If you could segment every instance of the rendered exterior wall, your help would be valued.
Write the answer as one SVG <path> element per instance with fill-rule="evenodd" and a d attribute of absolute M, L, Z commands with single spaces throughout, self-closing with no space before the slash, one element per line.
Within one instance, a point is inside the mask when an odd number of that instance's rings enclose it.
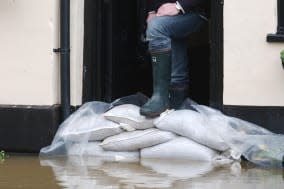
<path fill-rule="evenodd" d="M 265 106 L 284 106 L 284 70 L 282 69 L 279 52 L 284 48 L 284 43 L 266 43 L 266 35 L 269 33 L 275 33 L 277 25 L 277 0 L 273 0 L 269 1 L 265 0 L 240 0 L 236 1 L 225 1 L 224 6 L 224 100 L 224 105 L 242 105 Z"/>
<path fill-rule="evenodd" d="M 0 23 L 1 27 L 0 34 L 0 63 L 1 67 L 0 72 L 0 104 L 11 105 L 51 105 L 60 103 L 60 70 L 59 55 L 53 53 L 53 49 L 59 47 L 59 33 L 60 9 L 58 0 L 0 0 Z M 72 105 L 77 105 L 81 103 L 82 83 L 83 41 L 83 12 L 84 0 L 71 0 L 71 66 L 71 101 Z"/>
<path fill-rule="evenodd" d="M 48 105 L 58 103 L 59 98 L 58 89 L 58 82 L 59 78 L 58 71 L 58 57 L 52 51 L 53 48 L 58 46 L 58 10 L 57 0 L 51 0 L 47 1 L 41 0 L 26 0 L 22 1 L 0 0 L 0 23 L 1 27 L 0 34 L 0 60 L 1 64 L 0 77 L 0 104 L 14 104 L 21 105 L 25 104 L 36 105 Z"/>

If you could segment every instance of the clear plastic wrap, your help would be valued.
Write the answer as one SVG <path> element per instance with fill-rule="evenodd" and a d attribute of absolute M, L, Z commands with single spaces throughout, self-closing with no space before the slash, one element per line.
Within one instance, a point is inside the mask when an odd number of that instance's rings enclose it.
<path fill-rule="evenodd" d="M 216 130 L 221 138 L 224 140 L 231 150 L 232 156 L 235 156 L 232 154 L 240 154 L 244 157 L 249 161 L 260 166 L 265 167 L 284 167 L 284 136 L 276 134 L 264 128 L 252 123 L 236 118 L 227 116 L 223 114 L 219 111 L 212 108 L 200 105 L 192 105 L 192 107 L 200 113 L 206 116 L 211 124 L 216 126 Z"/>
<path fill-rule="evenodd" d="M 229 145 L 235 150 L 233 151 L 238 151 L 249 161 L 260 166 L 265 167 L 276 167 L 280 168 L 284 167 L 284 136 L 282 135 L 278 135 L 274 134 L 276 135 L 245 135 L 237 137 L 233 137 L 228 140 Z"/>
<path fill-rule="evenodd" d="M 58 130 L 50 146 L 42 148 L 40 152 L 40 156 L 66 156 L 72 148 L 74 153 L 74 145 L 81 149 L 76 150 L 76 155 L 87 155 L 91 153 L 88 143 L 95 141 L 101 141 L 106 138 L 110 136 L 116 135 L 123 132 L 119 124 L 110 121 L 104 118 L 103 114 L 107 111 L 116 106 L 124 104 L 131 104 L 139 106 L 143 104 L 147 101 L 147 97 L 140 93 L 135 94 L 115 100 L 113 103 L 106 103 L 97 101 L 86 103 L 75 112 L 71 115 L 60 125 Z M 94 150 L 93 156 L 95 154 L 96 148 Z"/>
<path fill-rule="evenodd" d="M 100 102 L 90 102 L 85 104 L 61 124 L 53 140 L 51 145 L 41 149 L 40 154 L 42 156 L 56 156 L 67 155 L 68 149 L 79 142 L 81 147 L 85 146 L 81 144 L 87 144 L 91 135 L 91 131 L 94 127 L 94 125 L 99 127 L 104 126 L 102 122 L 98 123 L 97 124 L 96 120 L 104 120 L 100 115 L 111 107 L 111 105 L 106 103 Z M 120 129 L 115 126 L 114 130 Z M 110 123 L 105 119 L 106 124 Z"/>
<path fill-rule="evenodd" d="M 188 98 L 184 103 L 181 110 L 166 112 L 154 121 L 155 126 L 163 132 L 170 131 L 173 136 L 177 135 L 186 137 L 196 143 L 205 145 L 213 150 L 218 150 L 218 153 L 206 160 L 220 160 L 219 163 L 225 162 L 238 161 L 241 155 L 249 161 L 261 166 L 284 167 L 284 136 L 275 134 L 255 124 L 236 118 L 224 115 L 222 112 L 206 106 L 200 105 Z M 137 108 L 144 104 L 149 98 L 138 92 L 137 94 L 121 98 L 112 103 L 96 102 L 90 102 L 85 104 L 61 124 L 53 140 L 51 145 L 41 149 L 40 155 L 45 157 L 58 156 L 84 155 L 110 158 L 115 160 L 120 159 L 134 159 L 140 158 L 140 152 L 139 148 L 135 148 L 135 151 L 131 153 L 118 151 L 112 148 L 112 152 L 102 148 L 103 140 L 108 141 L 114 136 L 129 136 L 126 141 L 132 137 L 130 130 L 141 129 L 140 133 L 147 128 L 153 127 L 145 124 L 145 120 L 137 116 Z M 108 120 L 103 114 L 117 106 L 126 104 L 134 105 L 137 107 L 131 106 L 122 106 L 125 112 L 125 107 L 133 108 L 134 114 L 121 113 L 113 115 L 120 118 L 114 121 Z M 175 137 L 170 138 L 160 143 L 174 140 Z M 187 111 L 191 113 L 180 114 L 175 112 L 184 112 Z M 164 122 L 164 126 L 158 126 L 159 122 Z M 124 118 L 122 114 L 127 114 Z M 150 139 L 146 141 L 152 143 Z M 159 153 L 154 155 L 159 157 Z M 160 157 L 165 156 L 160 153 Z M 153 148 L 158 145 L 155 143 Z M 177 129 L 173 130 L 174 126 Z"/>

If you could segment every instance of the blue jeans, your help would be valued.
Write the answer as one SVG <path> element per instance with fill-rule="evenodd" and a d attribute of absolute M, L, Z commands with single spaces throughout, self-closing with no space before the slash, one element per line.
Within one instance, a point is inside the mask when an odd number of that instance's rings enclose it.
<path fill-rule="evenodd" d="M 188 69 L 187 43 L 186 37 L 192 33 L 198 30 L 205 21 L 197 12 L 193 12 L 183 15 L 170 16 L 154 17 L 150 22 L 147 27 L 146 38 L 149 43 L 149 52 L 165 51 L 172 50 L 172 60 L 171 83 L 172 86 L 183 87 L 188 87 L 189 82 Z"/>

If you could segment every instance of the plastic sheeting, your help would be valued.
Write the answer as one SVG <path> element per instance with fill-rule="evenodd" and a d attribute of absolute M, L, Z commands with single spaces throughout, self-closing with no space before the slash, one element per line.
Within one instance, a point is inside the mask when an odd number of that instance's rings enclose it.
<path fill-rule="evenodd" d="M 90 142 L 101 141 L 105 138 L 123 132 L 122 128 L 119 124 L 109 121 L 104 118 L 103 114 L 114 107 L 126 104 L 130 104 L 140 106 L 147 102 L 148 98 L 140 93 L 139 93 L 125 97 L 118 99 L 111 103 L 99 102 L 97 101 L 86 103 L 75 112 L 71 115 L 60 125 L 58 130 L 50 146 L 45 147 L 40 150 L 40 156 L 46 157 L 59 156 L 64 156 L 69 155 L 68 153 L 70 149 L 74 149 L 74 146 L 78 146 L 80 149 L 76 151 L 77 153 L 76 155 L 86 155 L 85 152 L 90 150 L 85 150 Z M 95 139 L 94 135 L 98 134 L 100 136 Z M 75 155 L 73 152 L 72 155 Z"/>
<path fill-rule="evenodd" d="M 261 166 L 270 167 L 283 167 L 284 147 L 284 136 L 275 134 L 255 124 L 225 115 L 221 112 L 212 108 L 200 105 L 189 99 L 185 100 L 181 110 L 166 112 L 158 118 L 151 120 L 141 117 L 137 113 L 137 109 L 149 99 L 140 93 L 133 95 L 121 98 L 112 103 L 96 102 L 90 102 L 85 104 L 61 124 L 53 140 L 51 145 L 41 149 L 40 156 L 46 157 L 61 156 L 88 156 L 107 157 L 115 161 L 139 158 L 140 149 L 135 148 L 136 152 L 128 152 L 127 148 L 123 148 L 123 152 L 110 151 L 102 148 L 103 142 L 120 135 L 128 136 L 129 131 L 133 131 L 138 128 L 143 132 L 144 126 L 140 128 L 138 124 L 153 123 L 156 128 L 159 121 L 166 121 L 167 128 L 157 127 L 162 131 L 172 132 L 175 135 L 182 136 L 197 144 L 195 151 L 198 151 L 198 144 L 201 152 L 205 147 L 214 150 L 209 154 L 217 154 L 209 158 L 213 161 L 224 163 L 239 160 L 241 155 L 249 161 Z M 110 121 L 104 116 L 106 112 L 120 106 L 125 113 L 119 115 L 119 120 L 112 116 Z M 175 140 L 175 137 L 170 138 L 159 142 L 151 143 L 150 139 L 153 140 L 153 136 L 151 136 L 148 141 L 144 139 L 141 141 L 152 144 L 143 147 L 149 147 L 153 149 L 157 146 L 162 145 L 170 140 Z M 176 159 L 186 159 L 184 153 L 178 153 L 171 158 Z M 209 145 L 220 142 L 225 144 L 225 148 L 217 148 Z M 125 110 L 126 105 L 136 106 L 129 115 Z M 162 159 L 163 155 L 161 151 L 160 158 L 159 154 L 155 153 L 155 157 Z M 198 152 L 191 156 L 198 160 Z M 181 130 L 176 124 L 181 124 L 184 130 Z M 175 114 L 182 117 L 177 120 Z M 184 115 L 177 113 L 180 111 L 185 113 Z M 171 147 L 174 155 L 175 147 Z M 181 149 L 181 146 L 177 146 L 176 149 Z M 190 127 L 188 134 L 185 134 Z M 186 155 L 190 160 L 190 155 Z M 191 114 L 196 116 L 187 116 Z M 149 125 L 144 128 L 149 128 Z"/>
<path fill-rule="evenodd" d="M 246 159 L 251 162 L 264 167 L 284 167 L 284 135 L 277 134 L 273 133 L 266 129 L 252 123 L 236 118 L 227 116 L 221 113 L 220 111 L 212 109 L 212 108 L 200 105 L 193 105 L 193 108 L 206 117 L 216 129 L 216 131 L 230 148 L 232 154 L 240 154 Z"/>

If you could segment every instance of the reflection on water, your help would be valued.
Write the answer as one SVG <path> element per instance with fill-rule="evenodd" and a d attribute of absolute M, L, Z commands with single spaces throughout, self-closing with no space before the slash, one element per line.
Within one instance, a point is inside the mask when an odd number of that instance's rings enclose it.
<path fill-rule="evenodd" d="M 49 159 L 40 159 L 36 157 L 12 157 L 0 164 L 0 188 L 28 188 L 26 189 L 40 188 L 57 189 L 55 188 L 84 189 L 88 189 L 97 188 L 101 189 L 118 188 L 132 189 L 133 188 L 166 188 L 185 189 L 189 188 L 198 189 L 220 189 L 224 188 L 237 189 L 249 189 L 253 188 L 262 189 L 282 189 L 284 185 L 283 170 L 274 170 L 262 169 L 238 163 L 224 167 L 215 167 L 206 162 L 189 162 L 157 160 L 142 160 L 139 162 L 124 163 L 110 162 L 100 159 L 91 157 L 76 157 Z"/>

